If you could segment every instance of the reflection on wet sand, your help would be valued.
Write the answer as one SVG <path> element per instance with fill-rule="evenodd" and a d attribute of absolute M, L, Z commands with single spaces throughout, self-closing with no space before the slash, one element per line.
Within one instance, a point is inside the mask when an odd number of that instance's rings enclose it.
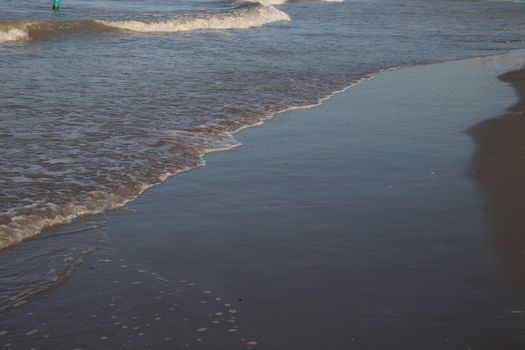
<path fill-rule="evenodd" d="M 505 115 L 485 121 L 474 126 L 468 131 L 473 137 L 477 146 L 472 169 L 473 178 L 480 184 L 488 199 L 487 206 L 488 217 L 494 234 L 494 241 L 501 254 L 501 258 L 513 284 L 525 295 L 525 158 L 525 120 L 524 116 L 525 104 L 525 69 L 503 74 L 500 79 L 511 84 L 517 91 L 520 101 L 509 109 Z"/>

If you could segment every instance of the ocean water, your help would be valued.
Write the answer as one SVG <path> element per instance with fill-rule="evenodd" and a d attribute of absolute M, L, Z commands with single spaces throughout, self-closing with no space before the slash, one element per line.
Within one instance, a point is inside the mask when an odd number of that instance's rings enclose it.
<path fill-rule="evenodd" d="M 99 213 L 121 206 L 170 176 L 205 164 L 202 156 L 208 152 L 236 147 L 235 131 L 262 123 L 281 111 L 313 105 L 386 69 L 491 54 L 525 47 L 525 4 L 516 1 L 416 0 L 274 1 L 63 0 L 60 12 L 51 11 L 51 1 L 21 0 L 1 0 L 0 9 L 0 249 L 0 311 L 22 304 L 31 296 L 42 292 L 66 279 L 83 257 L 104 245 L 106 238 L 100 221 L 88 222 L 89 233 L 83 223 L 65 232 L 60 229 L 42 235 L 43 228 L 71 221 L 82 215 Z M 7 249 L 28 238 L 34 238 L 14 249 Z"/>
<path fill-rule="evenodd" d="M 282 110 L 317 104 L 320 100 L 384 69 L 494 53 L 525 46 L 525 4 L 516 2 L 444 0 L 435 1 L 403 0 L 292 1 L 278 0 L 177 1 L 167 0 L 64 0 L 60 12 L 50 11 L 51 1 L 21 0 L 2 0 L 0 8 L 0 248 L 5 248 L 36 235 L 48 226 L 68 222 L 81 215 L 98 213 L 121 206 L 170 176 L 204 164 L 202 155 L 211 151 L 229 149 L 238 145 L 233 135 L 237 131 L 260 123 Z"/>
<path fill-rule="evenodd" d="M 280 111 L 312 105 L 385 69 L 496 53 L 525 47 L 525 4 L 511 1 L 409 0 L 288 1 L 282 0 L 175 1 L 165 0 L 64 0 L 60 12 L 51 11 L 51 1 L 21 0 L 2 0 L 0 8 L 0 248 L 6 248 L 39 234 L 45 227 L 68 222 L 81 215 L 100 213 L 121 206 L 170 176 L 203 165 L 203 154 L 239 146 L 233 135 L 243 128 L 260 124 Z"/>

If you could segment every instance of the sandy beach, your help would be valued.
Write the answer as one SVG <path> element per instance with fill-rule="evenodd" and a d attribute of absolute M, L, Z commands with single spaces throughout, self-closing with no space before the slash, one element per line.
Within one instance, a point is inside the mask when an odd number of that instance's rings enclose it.
<path fill-rule="evenodd" d="M 523 210 L 525 196 L 522 136 L 525 87 L 523 70 L 496 77 L 523 68 L 525 51 L 515 51 L 502 55 L 435 64 L 382 73 L 316 108 L 280 114 L 263 126 L 235 135 L 243 146 L 234 151 L 207 155 L 207 166 L 173 177 L 124 208 L 46 231 L 40 239 L 28 241 L 0 255 L 0 263 L 14 271 L 30 266 L 34 254 L 47 255 L 48 240 L 64 240 L 64 254 L 39 267 L 48 279 L 64 269 L 70 246 L 92 248 L 64 282 L 0 316 L 0 346 L 13 349 L 334 349 L 523 349 L 525 345 L 525 312 Z"/>
<path fill-rule="evenodd" d="M 487 211 L 493 233 L 493 240 L 513 284 L 525 296 L 525 235 L 525 222 L 522 214 L 525 208 L 525 186 L 521 181 L 525 174 L 525 165 L 523 155 L 525 150 L 522 133 L 525 125 L 524 113 L 525 109 L 525 70 L 520 70 L 507 73 L 499 77 L 501 80 L 513 86 L 520 97 L 519 101 L 514 105 L 502 116 L 484 121 L 471 128 L 469 132 L 476 142 L 476 151 L 473 161 L 473 178 L 478 181 L 487 198 Z"/>

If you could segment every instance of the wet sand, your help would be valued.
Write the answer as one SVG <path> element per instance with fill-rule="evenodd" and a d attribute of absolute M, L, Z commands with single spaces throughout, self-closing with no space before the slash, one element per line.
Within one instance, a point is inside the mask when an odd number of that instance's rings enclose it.
<path fill-rule="evenodd" d="M 149 192 L 126 208 L 49 231 L 46 235 L 96 224 L 102 228 L 65 236 L 72 242 L 98 241 L 101 248 L 87 257 L 70 278 L 47 294 L 8 312 L 0 318 L 0 344 L 17 349 L 339 349 L 523 349 L 525 345 L 525 299 L 512 269 L 518 265 L 519 232 L 510 230 L 520 224 L 519 211 L 509 212 L 497 194 L 502 180 L 521 192 L 519 170 L 512 176 L 477 165 L 518 148 L 509 140 L 497 155 L 493 153 L 495 127 L 522 110 L 517 104 L 504 118 L 477 124 L 500 115 L 517 100 L 514 88 L 496 79 L 500 74 L 522 68 L 525 52 L 518 51 L 504 55 L 411 68 L 385 73 L 325 103 L 321 108 L 282 114 L 264 126 L 237 135 L 244 146 L 234 152 L 217 153 L 207 157 L 208 166 L 175 177 Z M 33 240 L 0 255 L 0 262 L 29 261 L 39 242 Z M 522 121 L 506 129 L 517 138 Z M 518 217 L 506 233 L 505 216 Z M 61 237 L 42 240 L 46 250 Z"/>
<path fill-rule="evenodd" d="M 521 292 L 525 297 L 525 184 L 523 180 L 525 176 L 525 70 L 518 70 L 500 76 L 501 80 L 513 86 L 521 99 L 502 116 L 481 122 L 468 131 L 476 141 L 476 152 L 474 157 L 472 171 L 474 180 L 478 181 L 487 198 L 487 206 L 488 218 L 492 227 L 494 242 L 499 251 L 501 260 L 512 282 Z"/>

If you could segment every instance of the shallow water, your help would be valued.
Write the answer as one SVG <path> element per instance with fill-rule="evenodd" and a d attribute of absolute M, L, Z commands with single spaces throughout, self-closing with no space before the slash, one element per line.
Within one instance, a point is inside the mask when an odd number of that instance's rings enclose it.
<path fill-rule="evenodd" d="M 502 72 L 520 68 L 525 58 L 525 49 L 502 55 L 387 72 L 316 109 L 285 114 L 263 127 L 237 135 L 245 146 L 237 151 L 208 155 L 209 166 L 179 176 L 152 190 L 127 207 L 51 230 L 0 255 L 0 291 L 16 285 L 17 278 L 30 278 L 36 253 L 64 256 L 52 266 L 59 272 L 62 261 L 79 253 L 71 249 L 101 243 L 103 248 L 89 255 L 62 287 L 23 306 L 0 315 L 0 345 L 18 349 L 147 349 L 374 349 L 524 349 L 525 339 L 525 306 L 522 296 L 510 287 L 491 241 L 494 237 L 485 223 L 483 194 L 470 177 L 469 159 L 474 152 L 474 142 L 464 131 L 478 121 L 495 116 L 517 100 L 513 88 L 494 78 Z M 4 276 L 4 271 L 24 272 L 11 275 L 10 284 Z M 94 229 L 74 233 L 83 226 L 98 226 Z M 56 237 L 51 234 L 66 230 L 71 233 Z M 42 271 L 45 259 L 38 257 Z"/>
<path fill-rule="evenodd" d="M 235 147 L 239 143 L 231 136 L 235 131 L 264 121 L 277 111 L 312 104 L 383 69 L 492 53 L 523 46 L 525 5 L 519 3 L 484 1 L 399 1 L 293 2 L 280 4 L 206 1 L 63 1 L 61 12 L 52 12 L 44 2 L 4 0 L 0 5 L 0 237 L 0 248 L 10 247 L 23 239 L 37 235 L 47 226 L 70 221 L 82 214 L 100 213 L 134 199 L 147 188 L 164 180 L 171 175 L 203 164 L 202 153 Z M 15 306 L 28 297 L 62 281 L 83 257 L 104 244 L 104 234 L 99 229 L 82 236 L 85 225 L 64 231 L 59 229 L 17 250 L 4 251 L 2 277 L 5 283 L 0 294 L 1 308 Z M 104 227 L 97 222 L 86 226 Z"/>
<path fill-rule="evenodd" d="M 525 6 L 516 2 L 420 1 L 273 2 L 211 1 L 95 1 L 65 0 L 59 13 L 50 11 L 50 4 L 34 0 L 5 0 L 0 5 L 0 143 L 0 247 L 6 247 L 39 233 L 45 227 L 70 220 L 82 214 L 96 213 L 120 206 L 171 175 L 203 164 L 201 154 L 214 150 L 231 148 L 238 144 L 230 132 L 261 122 L 277 111 L 296 106 L 309 105 L 382 69 L 483 54 L 524 46 L 523 37 Z"/>

